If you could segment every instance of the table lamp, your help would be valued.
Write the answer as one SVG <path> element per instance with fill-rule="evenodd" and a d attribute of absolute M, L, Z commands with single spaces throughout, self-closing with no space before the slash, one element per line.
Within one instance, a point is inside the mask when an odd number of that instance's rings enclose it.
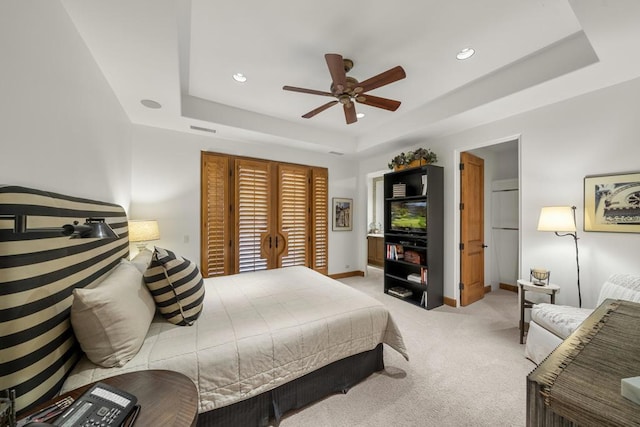
<path fill-rule="evenodd" d="M 158 240 L 160 239 L 159 228 L 156 220 L 132 220 L 128 222 L 129 230 L 129 242 L 136 242 L 136 245 L 139 251 L 146 249 L 146 246 L 149 241 Z"/>
<path fill-rule="evenodd" d="M 540 231 L 553 231 L 559 237 L 570 236 L 574 238 L 576 254 L 577 276 L 577 283 L 579 302 L 579 307 L 581 307 L 580 273 L 578 251 L 578 241 L 575 217 L 576 206 L 553 206 L 549 207 L 543 207 L 541 210 L 537 230 Z M 560 234 L 561 231 L 565 234 Z"/>

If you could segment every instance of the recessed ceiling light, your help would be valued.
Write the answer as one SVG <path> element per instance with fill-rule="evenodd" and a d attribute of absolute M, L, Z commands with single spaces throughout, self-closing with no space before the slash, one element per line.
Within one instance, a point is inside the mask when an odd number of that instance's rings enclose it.
<path fill-rule="evenodd" d="M 141 104 L 148 108 L 154 109 L 158 109 L 162 107 L 161 104 L 156 101 L 148 99 L 143 99 L 142 101 L 141 99 Z"/>
<path fill-rule="evenodd" d="M 360 112 L 359 111 L 356 115 L 358 119 L 359 118 L 360 119 L 365 117 L 365 114 Z"/>
<path fill-rule="evenodd" d="M 233 73 L 233 78 L 235 81 L 243 83 L 246 82 L 247 78 L 244 74 L 240 73 L 235 73 L 234 75 Z"/>
<path fill-rule="evenodd" d="M 475 51 L 474 49 L 470 48 L 464 48 L 457 53 L 456 58 L 459 60 L 465 60 L 469 58 L 474 55 Z"/>

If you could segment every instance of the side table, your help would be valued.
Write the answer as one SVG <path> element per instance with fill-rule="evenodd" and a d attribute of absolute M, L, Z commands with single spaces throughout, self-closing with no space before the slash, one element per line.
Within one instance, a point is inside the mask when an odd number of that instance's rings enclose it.
<path fill-rule="evenodd" d="M 131 372 L 100 380 L 100 381 L 128 392 L 136 396 L 141 407 L 135 422 L 135 427 L 180 426 L 196 426 L 198 414 L 198 392 L 191 379 L 181 373 L 165 370 L 145 370 Z M 42 404 L 30 411 L 20 415 L 23 417 L 35 412 L 69 396 L 76 399 L 96 383 L 92 383 L 63 394 Z"/>
<path fill-rule="evenodd" d="M 521 279 L 517 281 L 520 293 L 520 320 L 519 324 L 520 338 L 520 344 L 524 344 L 525 322 L 525 308 L 532 308 L 534 303 L 526 299 L 526 292 L 532 292 L 541 293 L 549 295 L 551 304 L 555 304 L 555 296 L 561 288 L 557 285 L 550 283 L 546 285 L 537 285 L 530 281 Z"/>

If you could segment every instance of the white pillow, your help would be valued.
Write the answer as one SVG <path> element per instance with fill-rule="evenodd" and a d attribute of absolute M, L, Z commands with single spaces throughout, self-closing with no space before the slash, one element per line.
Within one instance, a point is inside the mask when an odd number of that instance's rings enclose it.
<path fill-rule="evenodd" d="M 153 253 L 147 249 L 143 249 L 136 254 L 130 262 L 142 273 L 144 273 L 148 267 L 151 261 Z"/>
<path fill-rule="evenodd" d="M 133 264 L 123 260 L 107 277 L 94 288 L 78 288 L 73 291 L 74 298 L 71 309 L 71 324 L 82 349 L 93 363 L 105 367 L 122 366 L 136 355 L 143 343 L 156 309 L 154 301 L 142 279 L 142 274 Z"/>

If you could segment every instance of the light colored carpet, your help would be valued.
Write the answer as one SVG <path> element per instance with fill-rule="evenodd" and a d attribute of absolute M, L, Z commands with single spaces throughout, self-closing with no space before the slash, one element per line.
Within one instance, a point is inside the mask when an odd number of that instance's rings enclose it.
<path fill-rule="evenodd" d="M 519 344 L 519 313 L 517 293 L 501 290 L 486 294 L 484 299 L 467 307 L 455 308 L 444 306 L 428 311 L 384 294 L 381 269 L 370 269 L 368 277 L 347 278 L 341 281 L 372 296 L 386 304 L 403 334 L 410 358 L 408 362 L 393 350 L 384 346 L 385 370 L 374 374 L 344 394 L 333 395 L 285 417 L 279 425 L 283 427 L 312 426 L 342 427 L 363 426 L 525 426 L 526 375 L 536 367 L 523 356 L 524 347 Z"/>

